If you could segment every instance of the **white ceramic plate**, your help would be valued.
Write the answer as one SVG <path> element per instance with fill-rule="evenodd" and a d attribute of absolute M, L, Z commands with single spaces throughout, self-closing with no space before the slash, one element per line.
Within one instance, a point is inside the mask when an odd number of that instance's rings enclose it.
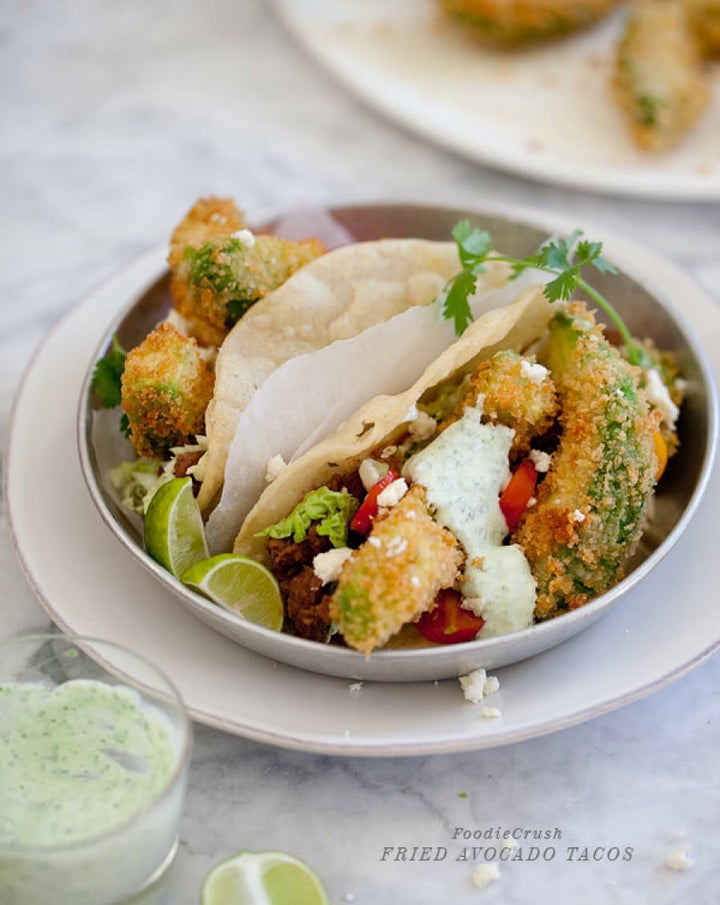
<path fill-rule="evenodd" d="M 651 198 L 703 201 L 720 200 L 720 68 L 713 69 L 714 97 L 712 107 L 681 147 L 661 157 L 645 154 L 635 149 L 607 88 L 614 45 L 621 30 L 623 9 L 593 29 L 562 41 L 512 54 L 479 47 L 460 27 L 442 18 L 435 0 L 274 0 L 279 15 L 308 51 L 358 96 L 399 123 L 430 140 L 480 162 L 531 178 L 579 188 Z"/>
<path fill-rule="evenodd" d="M 104 638 L 126 645 L 156 663 L 176 683 L 194 719 L 244 736 L 285 747 L 347 755 L 399 755 L 457 751 L 503 744 L 547 733 L 598 715 L 651 692 L 677 678 L 720 647 L 720 612 L 715 599 L 720 576 L 716 512 L 720 499 L 720 478 L 716 472 L 692 521 L 668 555 L 600 623 L 553 650 L 499 671 L 502 690 L 491 703 L 503 711 L 498 719 L 483 718 L 480 709 L 464 701 L 457 680 L 408 684 L 364 683 L 358 696 L 350 694 L 350 681 L 293 669 L 248 651 L 199 622 L 128 553 L 102 523 L 83 482 L 76 447 L 76 410 L 85 374 L 111 319 L 125 303 L 153 283 L 164 266 L 165 249 L 157 250 L 135 263 L 70 311 L 42 344 L 24 379 L 13 412 L 3 484 L 12 537 L 30 583 L 51 618 L 64 630 Z M 720 312 L 681 272 L 644 250 L 593 229 L 592 236 L 605 242 L 607 253 L 628 272 L 647 279 L 683 301 L 685 316 L 707 342 L 715 375 L 720 371 Z"/>

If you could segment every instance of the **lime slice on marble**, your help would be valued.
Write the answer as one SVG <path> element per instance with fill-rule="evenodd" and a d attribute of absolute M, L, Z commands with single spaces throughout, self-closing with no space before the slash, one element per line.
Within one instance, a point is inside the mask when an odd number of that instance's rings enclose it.
<path fill-rule="evenodd" d="M 246 850 L 222 862 L 213 868 L 206 877 L 201 892 L 201 905 L 329 905 L 329 899 L 320 880 L 308 865 L 291 855 L 276 851 L 251 852 Z"/>
<path fill-rule="evenodd" d="M 279 632 L 283 622 L 283 605 L 277 581 L 269 570 L 260 563 L 250 558 L 236 554 L 219 554 L 196 563 L 182 575 L 183 582 L 209 599 L 254 623 Z"/>
<path fill-rule="evenodd" d="M 195 563 L 209 556 L 201 514 L 193 493 L 192 478 L 186 477 L 173 479 L 161 485 L 153 495 L 144 518 L 144 540 L 147 553 L 175 576 L 179 577 Z"/>

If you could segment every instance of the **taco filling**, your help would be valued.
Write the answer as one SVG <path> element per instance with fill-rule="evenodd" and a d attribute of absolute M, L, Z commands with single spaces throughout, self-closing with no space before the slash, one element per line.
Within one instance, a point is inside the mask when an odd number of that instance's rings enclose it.
<path fill-rule="evenodd" d="M 433 643 L 456 643 L 514 632 L 586 604 L 621 580 L 624 564 L 640 537 L 659 470 L 660 413 L 641 386 L 645 372 L 629 364 L 619 349 L 610 344 L 583 303 L 556 308 L 535 351 L 502 349 L 424 389 L 401 421 L 370 447 L 353 447 L 347 461 L 316 457 L 315 471 L 335 469 L 329 478 L 305 494 L 286 516 L 252 533 L 241 532 L 235 548 L 241 552 L 261 540 L 285 602 L 289 630 L 302 637 L 345 644 L 367 655 L 407 629 Z"/>
<path fill-rule="evenodd" d="M 644 529 L 655 485 L 678 445 L 676 422 L 684 390 L 673 355 L 635 340 L 613 307 L 580 276 L 581 266 L 612 273 L 599 244 L 582 240 L 579 230 L 520 260 L 493 251 L 491 235 L 461 220 L 452 232 L 455 243 L 408 239 L 355 243 L 326 252 L 321 243 L 252 235 L 232 202 L 206 198 L 194 207 L 173 234 L 170 253 L 172 309 L 167 319 L 126 355 L 116 340 L 96 369 L 92 387 L 101 406 L 123 409 L 123 428 L 137 455 L 110 475 L 124 505 L 144 515 L 158 485 L 188 475 L 198 496 L 197 521 L 211 554 L 249 556 L 273 572 L 282 598 L 285 631 L 312 641 L 346 645 L 366 655 L 385 646 L 452 644 L 513 633 L 583 606 L 618 583 Z M 577 288 L 596 303 L 612 326 L 613 342 L 584 303 L 570 300 Z"/>

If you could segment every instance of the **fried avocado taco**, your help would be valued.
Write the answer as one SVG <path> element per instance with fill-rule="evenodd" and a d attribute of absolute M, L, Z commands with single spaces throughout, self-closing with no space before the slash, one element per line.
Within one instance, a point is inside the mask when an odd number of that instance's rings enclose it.
<path fill-rule="evenodd" d="M 550 304 L 540 287 L 529 287 L 510 305 L 482 314 L 404 393 L 373 398 L 341 425 L 277 475 L 248 514 L 235 541 L 234 551 L 264 560 L 277 577 L 284 600 L 289 630 L 307 639 L 340 642 L 368 655 L 410 629 L 431 643 L 453 643 L 518 631 L 586 604 L 621 580 L 625 562 L 639 539 L 659 470 L 658 441 L 660 417 L 643 390 L 644 370 L 633 365 L 605 337 L 593 314 L 583 303 Z"/>
<path fill-rule="evenodd" d="M 298 270 L 282 285 L 255 304 L 242 318 L 223 342 L 217 357 L 215 390 L 206 412 L 208 447 L 199 502 L 204 511 L 209 511 L 217 503 L 223 484 L 228 453 L 241 415 L 255 392 L 273 371 L 291 358 L 314 352 L 339 340 L 345 340 L 412 307 L 429 305 L 459 268 L 455 243 L 413 239 L 386 239 L 352 244 L 332 250 Z M 507 277 L 507 269 L 495 266 L 484 275 L 483 286 L 489 288 L 502 283 Z"/>
<path fill-rule="evenodd" d="M 428 305 L 459 267 L 455 244 L 414 239 L 391 239 L 351 244 L 329 250 L 315 237 L 298 241 L 252 232 L 232 199 L 200 198 L 174 230 L 169 250 L 171 308 L 167 318 L 126 354 L 115 341 L 97 370 L 93 386 L 104 407 L 122 406 L 122 427 L 137 457 L 116 470 L 113 480 L 124 504 L 142 513 L 159 482 L 190 473 L 198 491 L 198 501 L 206 516 L 220 499 L 229 447 L 241 415 L 259 386 L 284 362 L 354 335 L 413 306 Z M 507 279 L 507 268 L 495 266 L 484 275 L 484 285 L 493 286 Z"/>

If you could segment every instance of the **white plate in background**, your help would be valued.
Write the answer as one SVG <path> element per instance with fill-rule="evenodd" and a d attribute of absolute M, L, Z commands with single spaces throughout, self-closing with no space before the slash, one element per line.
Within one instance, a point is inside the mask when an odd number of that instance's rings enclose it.
<path fill-rule="evenodd" d="M 427 139 L 481 163 L 536 180 L 585 189 L 653 199 L 705 201 L 720 200 L 720 67 L 711 70 L 715 98 L 702 120 L 679 148 L 661 156 L 639 152 L 630 141 L 624 120 L 612 100 L 609 83 L 615 44 L 622 28 L 623 9 L 588 31 L 580 32 L 564 40 L 514 52 L 491 50 L 480 45 L 460 27 L 441 16 L 436 0 L 274 0 L 278 13 L 291 32 L 336 78 L 374 108 Z"/>

